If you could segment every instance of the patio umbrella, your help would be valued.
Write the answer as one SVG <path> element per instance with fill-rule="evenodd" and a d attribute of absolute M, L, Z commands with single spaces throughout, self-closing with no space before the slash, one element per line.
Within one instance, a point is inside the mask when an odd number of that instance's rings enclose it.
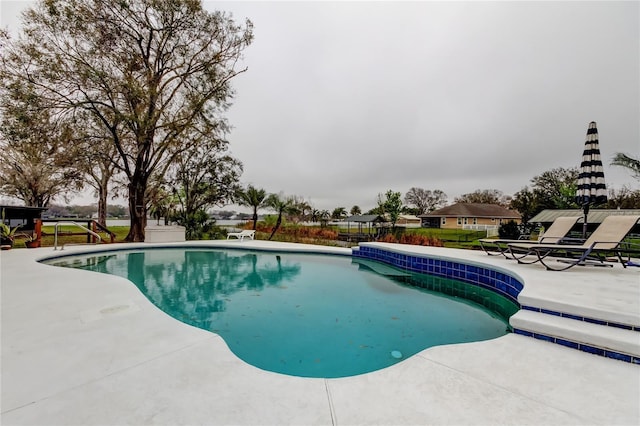
<path fill-rule="evenodd" d="M 590 206 L 602 204 L 607 201 L 607 195 L 602 162 L 599 147 L 598 133 L 597 129 L 596 122 L 590 122 L 588 129 L 579 174 L 576 198 L 577 203 L 582 206 L 584 214 L 583 230 L 582 237 L 586 239 L 587 223 L 587 218 Z"/>

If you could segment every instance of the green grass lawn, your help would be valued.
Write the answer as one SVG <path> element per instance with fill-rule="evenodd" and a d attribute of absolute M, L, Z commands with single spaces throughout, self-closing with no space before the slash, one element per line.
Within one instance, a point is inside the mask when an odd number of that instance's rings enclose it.
<path fill-rule="evenodd" d="M 479 248 L 478 239 L 486 237 L 486 231 L 465 230 L 433 228 L 417 228 L 415 229 L 411 229 L 407 232 L 414 232 L 423 235 L 437 238 L 443 241 L 445 247 L 452 248 L 461 248 L 474 249 Z"/>
<path fill-rule="evenodd" d="M 81 228 L 71 225 L 62 225 L 58 227 L 58 245 L 66 244 L 87 243 L 87 238 L 86 234 L 82 235 L 68 235 L 72 233 L 79 233 L 83 232 Z M 41 245 L 43 247 L 54 247 L 54 234 L 55 230 L 54 226 L 43 226 L 42 229 L 43 235 Z M 124 242 L 124 240 L 129 231 L 129 226 L 114 226 L 108 228 L 116 234 L 115 242 Z M 26 240 L 18 238 L 14 243 L 14 248 L 24 248 L 25 246 L 24 241 Z M 101 232 L 97 233 L 102 237 L 104 241 L 110 241 L 109 237 L 106 233 Z"/>
<path fill-rule="evenodd" d="M 411 228 L 404 231 L 407 233 L 413 233 L 438 238 L 443 241 L 445 247 L 474 249 L 479 247 L 477 240 L 486 236 L 484 231 L 459 230 L 449 229 L 424 228 Z M 72 225 L 61 225 L 59 228 L 58 245 L 67 244 L 87 243 L 87 235 L 68 235 L 72 233 L 82 233 L 81 229 Z M 326 245 L 340 245 L 336 240 L 318 240 L 306 238 L 300 239 L 296 239 L 291 236 L 279 232 L 274 236 L 273 241 L 292 242 Z M 42 247 L 53 247 L 54 243 L 54 226 L 43 226 L 43 230 Z M 116 234 L 115 242 L 123 242 L 129 230 L 129 226 L 114 226 L 108 228 Z M 24 239 L 17 239 L 14 244 L 14 248 L 25 248 Z M 256 239 L 267 239 L 270 234 L 259 232 Z M 109 241 L 108 235 L 100 233 L 105 241 Z M 357 229 L 351 229 L 352 232 L 357 232 Z M 347 230 L 341 230 L 343 233 Z"/>

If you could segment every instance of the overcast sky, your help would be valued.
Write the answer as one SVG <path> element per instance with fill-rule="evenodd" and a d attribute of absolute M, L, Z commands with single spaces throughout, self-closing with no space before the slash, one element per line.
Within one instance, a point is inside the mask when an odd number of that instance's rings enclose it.
<path fill-rule="evenodd" d="M 607 186 L 639 188 L 639 184 L 627 170 L 608 164 L 617 151 L 640 157 L 640 2 L 226 2 L 204 1 L 205 8 L 229 11 L 239 21 L 249 18 L 255 25 L 255 40 L 244 53 L 245 72 L 232 82 L 237 94 L 227 116 L 234 129 L 228 136 L 232 154 L 244 163 L 243 181 L 272 192 L 302 196 L 318 209 L 359 206 L 365 211 L 375 206 L 377 195 L 390 189 L 404 194 L 412 187 L 443 190 L 450 198 L 479 189 L 498 189 L 510 196 L 530 183 L 531 178 L 553 168 L 579 166 L 589 121 L 597 121 Z M 2 26 L 18 27 L 18 11 L 31 3 L 2 0 Z"/>

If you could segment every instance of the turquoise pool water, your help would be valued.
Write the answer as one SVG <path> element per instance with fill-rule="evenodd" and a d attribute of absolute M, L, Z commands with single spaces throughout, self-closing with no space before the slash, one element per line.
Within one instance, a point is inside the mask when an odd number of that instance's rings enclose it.
<path fill-rule="evenodd" d="M 403 272 L 380 263 L 337 256 L 216 249 L 188 249 L 180 248 L 114 252 L 58 259 L 46 263 L 118 275 L 129 279 L 158 307 L 180 321 L 221 335 L 229 347 L 239 358 L 261 369 L 295 376 L 333 378 L 357 375 L 387 367 L 432 346 L 490 339 L 504 335 L 509 327 L 504 312 L 498 314 L 481 305 L 451 294 L 477 293 L 470 285 L 457 281 Z M 487 306 L 495 306 L 497 295 L 488 292 L 482 299 L 490 300 Z M 428 289 L 460 289 L 459 293 L 446 294 Z M 499 299 L 498 305 L 503 306 L 505 302 Z"/>

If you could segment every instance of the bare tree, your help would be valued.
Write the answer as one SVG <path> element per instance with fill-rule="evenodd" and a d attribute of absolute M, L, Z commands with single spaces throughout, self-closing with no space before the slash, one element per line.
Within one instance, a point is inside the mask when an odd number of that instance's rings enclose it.
<path fill-rule="evenodd" d="M 244 27 L 236 25 L 229 16 L 221 12 L 206 12 L 199 0 L 40 0 L 35 7 L 24 12 L 23 37 L 9 45 L 3 58 L 1 77 L 22 78 L 36 86 L 39 96 L 48 99 L 56 108 L 69 114 L 78 109 L 90 112 L 108 133 L 117 151 L 117 166 L 126 178 L 131 224 L 127 241 L 143 241 L 146 222 L 147 187 L 153 174 L 162 177 L 177 155 L 193 146 L 195 142 L 187 136 L 196 132 L 206 133 L 220 118 L 233 94 L 230 81 L 246 69 L 235 69 L 243 51 L 252 41 L 252 23 L 246 20 Z"/>
<path fill-rule="evenodd" d="M 406 204 L 415 206 L 417 210 L 417 214 L 421 215 L 434 210 L 445 205 L 447 201 L 447 195 L 442 191 L 438 189 L 432 191 L 421 188 L 413 187 L 405 194 L 404 201 Z"/>
<path fill-rule="evenodd" d="M 98 221 L 101 225 L 106 226 L 109 193 L 110 189 L 118 184 L 122 185 L 122 182 L 114 182 L 114 177 L 118 176 L 118 153 L 116 147 L 112 142 L 109 134 L 101 124 L 95 122 L 95 117 L 85 112 L 81 112 L 75 116 L 82 119 L 76 122 L 74 132 L 74 144 L 77 160 L 75 164 L 79 171 L 83 173 L 85 183 L 93 189 L 98 201 Z M 114 192 L 114 197 L 118 194 Z"/>
<path fill-rule="evenodd" d="M 462 196 L 455 198 L 455 203 L 476 203 L 495 204 L 507 207 L 511 200 L 511 196 L 505 196 L 502 191 L 495 189 L 486 189 L 484 190 L 477 190 L 472 193 L 463 194 Z"/>
<path fill-rule="evenodd" d="M 41 99 L 33 96 L 32 86 L 21 84 L 13 79 L 7 79 L 2 81 L 2 90 L 0 100 L 2 119 L 0 130 L 0 188 L 3 194 L 22 200 L 28 206 L 46 207 L 56 197 L 65 195 L 71 191 L 82 188 L 82 174 L 76 170 L 77 155 L 74 147 L 69 143 L 72 139 L 72 130 L 68 124 L 57 120 L 44 106 Z"/>

